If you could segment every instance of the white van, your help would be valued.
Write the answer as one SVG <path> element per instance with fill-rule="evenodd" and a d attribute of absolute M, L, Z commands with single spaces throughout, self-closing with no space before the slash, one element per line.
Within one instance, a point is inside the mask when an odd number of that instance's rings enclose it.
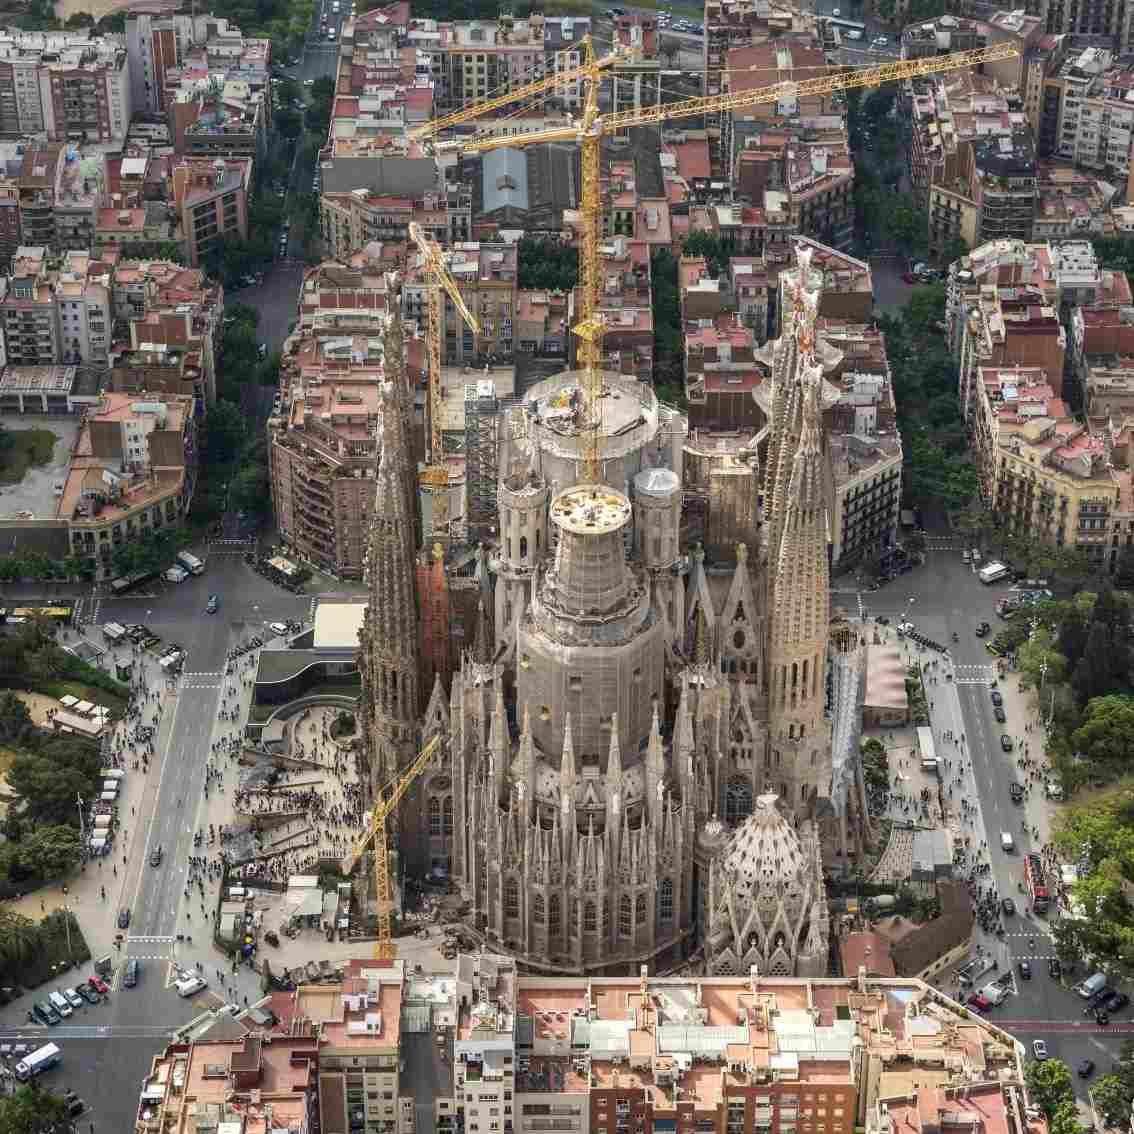
<path fill-rule="evenodd" d="M 1063 790 L 1061 784 L 1055 780 L 1048 780 L 1045 785 L 1045 790 L 1048 800 L 1059 801 L 1063 799 Z"/>
<path fill-rule="evenodd" d="M 175 988 L 179 996 L 187 998 L 206 988 L 207 988 L 207 981 L 201 977 L 195 976 L 182 979 L 176 982 Z"/>
<path fill-rule="evenodd" d="M 1087 978 L 1077 986 L 1076 990 L 1084 1000 L 1088 1000 L 1101 990 L 1106 984 L 1106 975 L 1100 972 L 1096 972 Z"/>
<path fill-rule="evenodd" d="M 1002 831 L 1000 837 L 1002 850 L 1007 853 L 1013 852 L 1015 848 L 1012 834 L 1007 831 Z"/>
<path fill-rule="evenodd" d="M 58 991 L 50 993 L 48 998 L 52 1006 L 54 1007 L 61 1017 L 69 1017 L 73 1014 L 73 1010 L 70 1004 L 65 997 Z"/>

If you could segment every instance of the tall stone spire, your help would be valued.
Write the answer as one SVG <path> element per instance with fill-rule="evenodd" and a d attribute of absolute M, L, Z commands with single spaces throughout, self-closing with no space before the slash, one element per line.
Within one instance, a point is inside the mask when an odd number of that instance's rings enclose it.
<path fill-rule="evenodd" d="M 797 815 L 807 812 L 816 793 L 826 793 L 830 776 L 829 725 L 825 717 L 827 652 L 829 633 L 828 508 L 820 410 L 822 371 L 818 365 L 804 365 L 801 383 L 801 428 L 788 481 L 782 533 L 774 575 L 774 599 L 770 609 L 769 676 L 769 708 L 772 744 L 779 754 L 776 764 L 784 769 L 787 801 Z"/>
<path fill-rule="evenodd" d="M 391 425 L 397 426 L 397 443 L 405 462 L 399 474 L 414 549 L 417 545 L 416 533 L 417 521 L 417 489 L 412 441 L 413 401 L 412 385 L 406 368 L 400 303 L 399 299 L 394 301 L 383 335 L 383 368 L 386 380 L 392 386 L 397 412 Z M 383 436 L 383 447 L 387 439 Z"/>
<path fill-rule="evenodd" d="M 382 388 L 382 444 L 367 555 L 369 599 L 360 638 L 360 662 L 363 714 L 370 745 L 372 782 L 377 785 L 387 782 L 416 752 L 420 699 L 420 654 L 412 524 L 406 513 L 405 479 L 407 458 L 401 438 L 400 409 L 393 384 L 387 382 Z"/>

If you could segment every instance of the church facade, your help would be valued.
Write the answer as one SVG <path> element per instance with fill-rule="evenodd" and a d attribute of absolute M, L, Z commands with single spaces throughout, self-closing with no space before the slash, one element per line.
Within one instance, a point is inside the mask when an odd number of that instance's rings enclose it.
<path fill-rule="evenodd" d="M 438 677 L 415 733 L 410 720 L 419 645 L 406 634 L 405 497 L 395 482 L 404 444 L 392 378 L 378 491 L 389 514 L 376 507 L 369 566 L 372 605 L 363 634 L 363 712 L 377 783 L 411 758 L 413 746 L 441 733 L 444 755 L 418 784 L 399 833 L 404 861 L 414 869 L 446 871 L 471 903 L 472 924 L 492 950 L 505 950 L 533 972 L 616 972 L 644 964 L 663 969 L 697 953 L 709 973 L 760 971 L 813 976 L 827 972 L 829 922 L 822 878 L 821 825 L 846 806 L 833 768 L 827 534 L 830 485 L 821 416 L 833 393 L 823 377 L 840 358 L 815 336 L 820 279 L 802 249 L 791 273 L 781 335 L 766 347 L 772 378 L 758 391 L 767 424 L 748 450 L 763 499 L 726 575 L 707 566 L 702 550 L 680 547 L 685 422 L 635 382 L 604 374 L 600 484 L 582 483 L 582 435 L 587 425 L 579 374 L 566 374 L 535 387 L 510 423 L 498 494 L 499 522 L 475 640 L 446 688 Z M 387 370 L 398 371 L 400 341 L 387 337 Z"/>

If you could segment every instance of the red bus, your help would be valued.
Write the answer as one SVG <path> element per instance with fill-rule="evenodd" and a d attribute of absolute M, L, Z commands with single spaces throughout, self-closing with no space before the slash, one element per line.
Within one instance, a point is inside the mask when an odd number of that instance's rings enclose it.
<path fill-rule="evenodd" d="M 1050 902 L 1050 894 L 1048 890 L 1040 856 L 1032 852 L 1024 857 L 1024 877 L 1034 912 L 1038 914 L 1043 914 L 1047 912 Z"/>

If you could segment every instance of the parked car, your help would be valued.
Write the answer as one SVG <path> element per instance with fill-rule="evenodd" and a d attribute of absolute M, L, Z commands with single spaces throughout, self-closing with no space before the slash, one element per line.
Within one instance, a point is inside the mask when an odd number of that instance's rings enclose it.
<path fill-rule="evenodd" d="M 1002 908 L 1004 915 L 1013 916 L 1016 911 L 1014 900 L 1010 897 L 1005 897 L 1002 901 Z"/>
<path fill-rule="evenodd" d="M 990 693 L 990 697 L 991 703 L 995 706 L 1003 706 L 1003 697 L 999 690 L 993 688 Z"/>
<path fill-rule="evenodd" d="M 122 930 L 128 929 L 130 922 L 130 909 L 121 909 L 117 919 L 117 927 Z"/>
<path fill-rule="evenodd" d="M 110 990 L 108 985 L 97 975 L 92 975 L 88 980 L 88 985 L 97 993 L 101 995 L 107 995 Z"/>
<path fill-rule="evenodd" d="M 1077 1073 L 1080 1078 L 1088 1078 L 1093 1074 L 1096 1065 L 1093 1060 L 1088 1058 L 1082 1060 L 1077 1066 Z"/>
<path fill-rule="evenodd" d="M 126 987 L 133 987 L 137 985 L 139 973 L 139 961 L 135 958 L 131 958 L 127 960 L 123 975 L 123 985 Z"/>
<path fill-rule="evenodd" d="M 1010 796 L 1013 802 L 1019 803 L 1023 800 L 1025 793 L 1024 786 L 1014 781 L 1009 787 Z"/>
<path fill-rule="evenodd" d="M 1034 1057 L 1037 1061 L 1045 1061 L 1048 1057 L 1048 1053 L 1046 1043 L 1041 1039 L 1035 1039 L 1032 1044 L 1032 1049 Z"/>
<path fill-rule="evenodd" d="M 219 597 L 215 594 L 210 594 L 207 601 L 206 612 L 210 614 L 215 614 L 219 607 Z"/>
<path fill-rule="evenodd" d="M 991 1000 L 979 993 L 974 993 L 967 998 L 967 1004 L 971 1007 L 982 1013 L 988 1012 L 993 1006 Z"/>
<path fill-rule="evenodd" d="M 1048 965 L 1049 976 L 1053 979 L 1060 979 L 1062 975 L 1062 968 L 1061 963 L 1057 957 L 1049 958 Z"/>
<path fill-rule="evenodd" d="M 1127 994 L 1120 992 L 1114 992 L 1101 1006 L 1102 1010 L 1108 1014 L 1112 1015 L 1122 1010 L 1128 1006 L 1130 1002 L 1130 998 Z"/>
<path fill-rule="evenodd" d="M 88 1004 L 95 1005 L 101 1002 L 99 997 L 89 985 L 85 983 L 81 983 L 75 987 L 75 992 L 83 998 Z"/>
<path fill-rule="evenodd" d="M 1000 739 L 1000 744 L 1003 751 L 1009 753 L 1013 751 L 1014 746 L 1012 738 L 1007 734 L 1001 734 Z"/>
<path fill-rule="evenodd" d="M 1025 959 L 1021 959 L 1018 963 L 1018 970 L 1020 977 L 1024 980 L 1030 981 L 1032 977 L 1030 962 Z"/>
<path fill-rule="evenodd" d="M 61 990 L 63 995 L 71 1006 L 71 1009 L 84 1007 L 84 1000 L 77 993 L 74 989 L 66 988 Z"/>
<path fill-rule="evenodd" d="M 152 852 L 149 860 L 151 867 L 155 867 L 160 866 L 163 858 L 163 852 L 161 847 L 159 844 Z"/>
<path fill-rule="evenodd" d="M 998 723 L 1006 723 L 1006 713 L 1002 706 L 994 706 L 994 717 Z"/>

